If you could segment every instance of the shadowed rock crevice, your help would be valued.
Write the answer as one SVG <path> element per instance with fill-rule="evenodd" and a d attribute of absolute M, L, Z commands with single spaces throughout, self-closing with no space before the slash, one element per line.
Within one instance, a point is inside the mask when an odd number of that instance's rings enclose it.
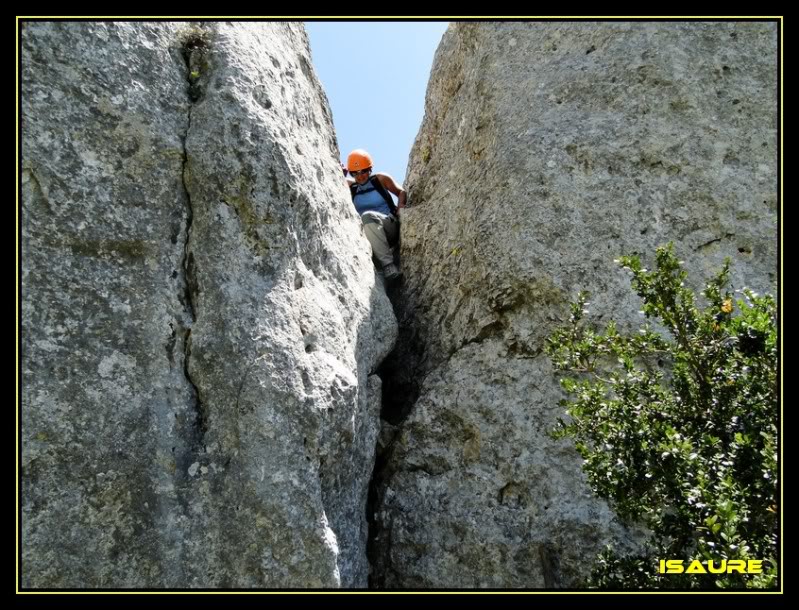
<path fill-rule="evenodd" d="M 189 160 L 186 148 L 186 142 L 190 135 L 192 127 L 192 113 L 194 106 L 202 97 L 202 83 L 207 82 L 210 77 L 210 67 L 208 62 L 210 39 L 210 33 L 198 25 L 189 28 L 182 33 L 182 53 L 186 66 L 189 98 L 191 102 L 188 109 L 188 126 L 186 135 L 182 137 L 183 149 L 183 161 L 182 182 L 185 193 L 186 211 L 184 254 L 182 265 L 184 286 L 183 300 L 187 310 L 187 316 L 193 325 L 197 320 L 197 312 L 194 304 L 198 293 L 194 258 L 191 248 L 192 223 L 193 219 L 192 196 L 189 189 L 190 181 L 186 179 L 189 171 Z M 198 388 L 191 375 L 191 326 L 181 329 L 184 348 L 184 374 L 193 390 L 196 416 L 193 428 L 194 434 L 193 444 L 196 451 L 204 451 L 205 436 L 208 430 L 208 422 Z"/>

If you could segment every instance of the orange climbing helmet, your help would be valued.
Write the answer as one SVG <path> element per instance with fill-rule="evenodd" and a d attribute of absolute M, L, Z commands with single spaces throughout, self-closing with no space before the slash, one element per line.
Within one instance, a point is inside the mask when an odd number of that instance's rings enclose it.
<path fill-rule="evenodd" d="M 347 168 L 349 172 L 362 170 L 370 168 L 373 166 L 373 162 L 369 153 L 362 149 L 356 149 L 349 154 L 347 162 Z"/>

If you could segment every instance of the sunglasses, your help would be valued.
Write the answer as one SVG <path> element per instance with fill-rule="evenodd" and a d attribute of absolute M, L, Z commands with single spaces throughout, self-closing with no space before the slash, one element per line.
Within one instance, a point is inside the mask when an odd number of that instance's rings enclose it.
<path fill-rule="evenodd" d="M 369 168 L 357 171 L 351 171 L 349 172 L 352 177 L 357 177 L 363 174 L 369 173 L 368 172 L 372 169 L 370 168 Z"/>

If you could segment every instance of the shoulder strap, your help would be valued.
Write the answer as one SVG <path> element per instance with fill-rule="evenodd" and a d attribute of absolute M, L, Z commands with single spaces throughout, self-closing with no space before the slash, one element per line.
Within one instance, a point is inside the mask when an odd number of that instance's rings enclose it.
<path fill-rule="evenodd" d="M 395 204 L 391 196 L 385 188 L 380 182 L 377 176 L 373 176 L 369 179 L 371 183 L 374 187 L 381 195 L 387 203 L 392 214 L 396 215 L 397 209 Z"/>

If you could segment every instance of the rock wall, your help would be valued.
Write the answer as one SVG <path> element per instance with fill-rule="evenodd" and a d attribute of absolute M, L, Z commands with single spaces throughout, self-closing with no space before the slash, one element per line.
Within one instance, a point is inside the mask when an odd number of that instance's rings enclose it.
<path fill-rule="evenodd" d="M 307 38 L 300 23 L 155 23 L 27 22 L 21 32 L 22 207 L 21 410 L 21 582 L 24 587 L 326 587 L 367 585 L 365 501 L 379 424 L 380 382 L 372 373 L 394 344 L 397 323 L 372 263 L 338 165 L 338 153 L 328 103 L 313 72 Z"/>
<path fill-rule="evenodd" d="M 613 318 L 628 328 L 638 323 L 640 304 L 613 259 L 636 252 L 651 260 L 656 247 L 672 240 L 697 288 L 731 256 L 733 287 L 776 291 L 778 189 L 777 24 L 756 22 L 722 23 L 482 23 L 451 24 L 437 52 L 426 98 L 425 117 L 411 155 L 407 183 L 410 207 L 402 217 L 402 257 L 404 269 L 398 349 L 384 366 L 386 437 L 376 488 L 373 552 L 377 566 L 375 585 L 387 587 L 569 587 L 586 574 L 595 555 L 610 540 L 628 547 L 635 540 L 586 486 L 576 452 L 547 434 L 561 414 L 558 380 L 542 350 L 545 338 L 568 317 L 567 303 L 583 288 L 592 292 L 591 317 L 601 323 Z"/>

